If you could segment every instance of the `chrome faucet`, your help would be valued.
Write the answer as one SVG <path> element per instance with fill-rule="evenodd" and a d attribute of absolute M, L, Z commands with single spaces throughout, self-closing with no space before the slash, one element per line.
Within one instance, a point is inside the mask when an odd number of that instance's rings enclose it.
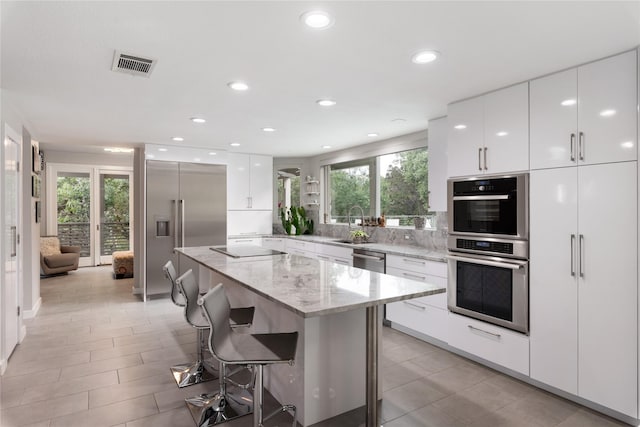
<path fill-rule="evenodd" d="M 361 214 L 361 225 L 363 233 L 365 231 L 365 227 L 364 214 L 363 208 L 358 205 L 354 205 L 349 209 L 348 214 L 348 226 L 350 231 L 351 229 L 351 211 L 355 208 L 359 209 Z"/>

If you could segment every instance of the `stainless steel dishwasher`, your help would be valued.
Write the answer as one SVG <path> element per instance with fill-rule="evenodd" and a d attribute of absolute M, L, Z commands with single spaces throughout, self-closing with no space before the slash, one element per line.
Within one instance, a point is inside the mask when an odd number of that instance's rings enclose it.
<path fill-rule="evenodd" d="M 353 259 L 353 266 L 359 268 L 380 273 L 386 273 L 386 253 L 364 249 L 354 248 L 352 255 Z M 389 327 L 392 323 L 386 319 L 386 304 L 383 307 L 383 317 L 382 324 Z"/>
<path fill-rule="evenodd" d="M 352 256 L 353 258 L 353 266 L 358 268 L 381 273 L 386 273 L 386 254 L 382 252 L 373 251 L 365 249 L 354 248 Z"/>

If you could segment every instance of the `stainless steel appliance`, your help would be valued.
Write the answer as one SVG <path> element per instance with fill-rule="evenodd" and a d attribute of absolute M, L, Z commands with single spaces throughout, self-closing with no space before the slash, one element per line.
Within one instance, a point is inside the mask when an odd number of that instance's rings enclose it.
<path fill-rule="evenodd" d="M 352 256 L 353 258 L 353 266 L 358 268 L 381 273 L 386 273 L 386 254 L 383 252 L 372 251 L 358 248 L 354 248 Z"/>
<path fill-rule="evenodd" d="M 450 311 L 485 321 L 524 333 L 529 332 L 529 303 L 528 184 L 528 174 L 448 180 L 449 197 L 448 278 L 448 307 Z"/>
<path fill-rule="evenodd" d="M 468 234 L 498 238 L 528 240 L 528 174 L 515 174 L 511 175 L 475 177 L 463 179 L 448 179 L 448 218 L 450 234 Z"/>
<path fill-rule="evenodd" d="M 170 293 L 170 285 L 163 275 L 162 267 L 168 260 L 172 260 L 180 275 L 191 268 L 197 276 L 198 270 L 197 263 L 175 253 L 173 247 L 222 245 L 226 243 L 226 165 L 196 164 L 147 160 L 146 169 L 146 259 L 145 293 L 148 296 Z"/>

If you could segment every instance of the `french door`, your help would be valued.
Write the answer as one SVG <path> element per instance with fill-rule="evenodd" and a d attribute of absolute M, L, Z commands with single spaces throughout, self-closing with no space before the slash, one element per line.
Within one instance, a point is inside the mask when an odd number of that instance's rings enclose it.
<path fill-rule="evenodd" d="M 52 203 L 47 203 L 47 235 L 57 235 L 63 245 L 80 246 L 80 266 L 90 266 L 111 263 L 111 254 L 115 251 L 132 249 L 132 234 L 130 213 L 133 202 L 130 186 L 132 179 L 132 171 L 126 168 L 106 167 L 93 167 L 81 165 L 51 164 L 47 166 L 47 197 Z"/>

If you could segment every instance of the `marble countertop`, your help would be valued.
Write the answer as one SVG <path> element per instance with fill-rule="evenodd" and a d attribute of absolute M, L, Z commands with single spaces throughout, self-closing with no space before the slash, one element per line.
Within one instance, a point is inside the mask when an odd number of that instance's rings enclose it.
<path fill-rule="evenodd" d="M 373 243 L 359 244 L 341 243 L 339 238 L 313 235 L 302 235 L 298 236 L 288 235 L 261 236 L 264 237 L 283 238 L 299 240 L 332 245 L 351 248 L 360 248 L 383 252 L 387 254 L 423 259 L 440 262 L 446 262 L 446 251 L 432 251 L 419 247 L 415 246 L 391 244 Z"/>
<path fill-rule="evenodd" d="M 213 270 L 264 297 L 279 304 L 303 317 L 312 317 L 330 314 L 445 292 L 445 287 L 369 271 L 357 268 L 291 254 L 238 258 L 233 258 L 212 250 L 208 246 L 176 248 L 176 251 Z"/>

